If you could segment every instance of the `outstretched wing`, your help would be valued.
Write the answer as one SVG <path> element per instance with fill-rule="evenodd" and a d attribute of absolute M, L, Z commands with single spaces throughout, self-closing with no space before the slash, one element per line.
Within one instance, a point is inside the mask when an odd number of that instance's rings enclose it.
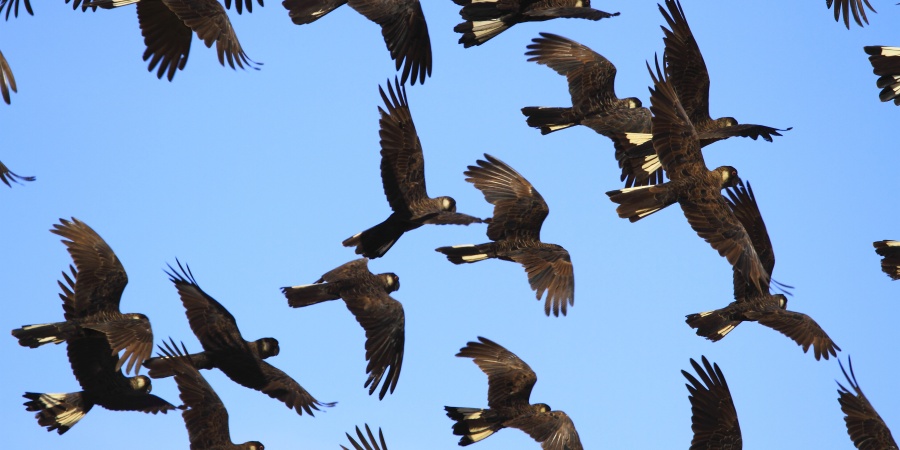
<path fill-rule="evenodd" d="M 393 211 L 402 215 L 410 215 L 411 206 L 428 198 L 425 182 L 424 169 L 424 160 L 421 143 L 417 135 L 408 105 L 405 87 L 395 78 L 396 90 L 388 81 L 388 94 L 379 86 L 379 91 L 385 104 L 386 111 L 379 106 L 380 118 L 381 172 L 384 192 Z"/>
<path fill-rule="evenodd" d="M 745 185 L 741 181 L 736 187 L 726 189 L 727 196 L 726 201 L 748 235 L 762 266 L 768 275 L 771 276 L 775 262 L 774 251 L 757 203 L 749 182 Z M 738 268 L 734 266 L 733 271 L 734 295 L 736 300 L 744 299 L 761 294 L 766 294 L 769 292 L 760 292 L 752 282 L 748 282 L 747 278 L 740 272 Z"/>
<path fill-rule="evenodd" d="M 371 395 L 382 383 L 378 398 L 382 400 L 388 391 L 393 392 L 398 382 L 403 360 L 405 341 L 405 318 L 402 305 L 386 293 L 382 285 L 372 283 L 368 286 L 345 292 L 343 297 L 348 308 L 366 332 L 366 358 L 368 362 L 366 370 L 369 375 L 365 384 Z"/>
<path fill-rule="evenodd" d="M 432 58 L 430 40 L 426 22 L 419 0 L 349 0 L 348 4 L 365 17 L 381 26 L 384 39 L 398 70 L 403 66 L 400 83 L 404 85 L 409 77 L 413 85 L 418 81 L 424 83 L 426 75 L 431 76 Z"/>
<path fill-rule="evenodd" d="M 776 330 L 787 336 L 800 345 L 805 353 L 812 345 L 816 361 L 823 357 L 827 360 L 831 356 L 835 356 L 840 349 L 814 320 L 806 314 L 781 309 L 777 309 L 762 315 L 757 321 L 761 324 Z"/>
<path fill-rule="evenodd" d="M 388 450 L 381 428 L 379 428 L 378 439 L 377 441 L 372 431 L 367 424 L 365 424 L 366 434 L 365 436 L 357 425 L 356 432 L 359 440 L 359 444 L 348 432 L 346 435 L 354 449 L 355 450 Z M 341 448 L 345 450 L 350 450 L 342 444 Z"/>
<path fill-rule="evenodd" d="M 564 411 L 550 411 L 542 413 L 526 415 L 509 421 L 508 426 L 524 431 L 536 441 L 541 443 L 542 450 L 583 450 L 579 436 L 570 417 Z"/>
<path fill-rule="evenodd" d="M 484 154 L 486 160 L 477 160 L 477 166 L 468 166 L 466 181 L 473 183 L 483 194 L 486 200 L 495 206 L 493 216 L 487 231 L 488 237 L 495 241 L 509 239 L 540 240 L 540 227 L 550 210 L 538 191 L 521 175 L 505 163 L 488 154 Z"/>
<path fill-rule="evenodd" d="M 868 450 L 878 450 L 897 449 L 898 447 L 888 427 L 861 390 L 856 380 L 851 361 L 848 356 L 848 361 L 850 368 L 850 375 L 848 375 L 839 359 L 839 364 L 844 375 L 853 392 L 839 383 L 839 402 L 845 415 L 844 419 L 847 427 L 848 433 L 856 448 Z"/>
<path fill-rule="evenodd" d="M 680 100 L 683 108 L 691 122 L 697 123 L 710 120 L 709 109 L 709 92 L 710 80 L 706 65 L 698 45 L 686 19 L 679 0 L 666 0 L 665 7 L 659 6 L 660 11 L 668 24 L 668 28 L 662 27 L 664 33 L 666 73 Z"/>
<path fill-rule="evenodd" d="M 196 282 L 188 265 L 183 266 L 177 261 L 178 270 L 169 265 L 169 269 L 166 273 L 175 286 L 186 310 L 186 314 L 191 328 L 203 347 L 207 351 L 235 350 L 239 352 L 250 352 L 246 348 L 246 343 L 237 327 L 236 320 L 226 308 L 202 290 Z"/>
<path fill-rule="evenodd" d="M 690 450 L 713 449 L 742 449 L 742 437 L 735 407 L 726 381 L 718 365 L 711 365 L 705 356 L 702 356 L 703 368 L 691 358 L 690 362 L 700 380 L 684 370 L 680 371 L 690 384 L 685 385 L 690 392 L 689 399 L 691 404 L 693 437 Z"/>
<path fill-rule="evenodd" d="M 488 376 L 488 404 L 490 408 L 513 407 L 528 407 L 530 394 L 537 379 L 536 375 L 528 365 L 513 353 L 496 343 L 486 338 L 478 337 L 479 342 L 469 342 L 455 356 L 473 358 L 474 363 Z"/>
<path fill-rule="evenodd" d="M 843 14 L 843 20 L 847 29 L 851 28 L 849 20 L 851 13 L 855 22 L 860 26 L 864 26 L 862 22 L 868 23 L 864 6 L 873 12 L 876 12 L 870 4 L 868 0 L 836 0 L 826 0 L 826 5 L 829 9 L 834 5 L 834 15 L 835 21 L 839 21 Z"/>

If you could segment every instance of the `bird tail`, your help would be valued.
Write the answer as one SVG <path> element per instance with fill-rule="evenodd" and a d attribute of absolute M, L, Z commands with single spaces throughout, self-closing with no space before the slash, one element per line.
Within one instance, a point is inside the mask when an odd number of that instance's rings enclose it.
<path fill-rule="evenodd" d="M 311 23 L 324 16 L 340 6 L 346 3 L 346 0 L 285 0 L 282 5 L 289 11 L 289 15 L 294 24 L 300 25 Z"/>
<path fill-rule="evenodd" d="M 332 292 L 332 285 L 325 283 L 318 283 L 288 287 L 283 287 L 282 291 L 288 301 L 289 306 L 297 308 L 312 305 L 326 301 L 339 299 L 340 296 Z"/>
<path fill-rule="evenodd" d="M 479 2 L 463 8 L 460 13 L 466 21 L 459 24 L 454 27 L 454 31 L 462 34 L 459 41 L 465 48 L 480 45 L 486 42 L 512 26 L 515 22 L 510 23 L 511 15 L 505 15 L 482 13 L 481 10 L 488 11 L 488 7 L 496 10 L 497 1 L 492 2 Z M 478 11 L 470 14 L 463 13 L 469 8 L 478 6 Z M 493 15 L 497 17 L 491 17 Z"/>
<path fill-rule="evenodd" d="M 389 218 L 387 220 L 375 226 L 346 239 L 341 243 L 346 247 L 356 246 L 355 252 L 369 258 L 377 258 L 383 256 L 396 242 L 402 235 L 404 231 L 402 227 L 395 221 Z"/>
<path fill-rule="evenodd" d="M 199 370 L 204 369 L 211 369 L 214 367 L 212 362 L 206 352 L 201 352 L 182 356 L 162 356 L 150 358 L 144 361 L 142 365 L 149 370 L 148 376 L 155 379 L 170 377 L 175 375 L 174 369 L 173 358 L 185 360 Z"/>
<path fill-rule="evenodd" d="M 60 435 L 65 433 L 89 412 L 93 404 L 85 401 L 81 392 L 73 393 L 44 394 L 26 392 L 23 396 L 31 401 L 24 403 L 28 411 L 37 411 L 35 417 L 40 425 L 51 431 L 56 430 Z"/>
<path fill-rule="evenodd" d="M 686 315 L 686 323 L 692 328 L 697 329 L 696 334 L 715 342 L 721 339 L 742 322 L 733 319 L 721 309 L 693 314 Z"/>
<path fill-rule="evenodd" d="M 665 189 L 665 185 L 653 185 L 649 186 L 643 186 L 620 189 L 606 192 L 612 201 L 621 205 L 616 209 L 620 218 L 628 218 L 631 222 L 635 222 L 668 206 L 675 203 L 675 198 L 665 195 L 660 198 L 659 193 L 659 189 Z"/>
<path fill-rule="evenodd" d="M 12 330 L 12 335 L 18 339 L 20 345 L 25 347 L 36 348 L 42 345 L 50 343 L 59 344 L 74 336 L 79 331 L 75 325 L 68 322 L 57 322 L 44 324 L 28 325 Z"/>
<path fill-rule="evenodd" d="M 575 113 L 574 108 L 562 107 L 524 107 L 521 112 L 527 117 L 526 122 L 530 127 L 539 128 L 543 136 L 544 135 L 563 129 L 577 125 L 580 119 Z"/>
<path fill-rule="evenodd" d="M 465 446 L 482 440 L 504 427 L 500 421 L 492 418 L 491 410 L 474 408 L 456 407 L 445 406 L 447 416 L 456 422 L 453 426 L 453 431 L 454 435 L 462 436 L 459 442 L 459 446 Z"/>
<path fill-rule="evenodd" d="M 472 263 L 482 260 L 497 257 L 494 251 L 491 243 L 475 245 L 470 244 L 436 248 L 437 251 L 447 256 L 448 260 L 455 264 Z"/>

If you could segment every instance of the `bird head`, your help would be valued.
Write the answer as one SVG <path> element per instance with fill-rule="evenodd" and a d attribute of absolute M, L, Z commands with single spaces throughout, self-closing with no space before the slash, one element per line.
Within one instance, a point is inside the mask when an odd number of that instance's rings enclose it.
<path fill-rule="evenodd" d="M 440 206 L 442 211 L 451 212 L 456 212 L 456 202 L 452 197 L 444 196 L 439 198 L 440 202 Z"/>
<path fill-rule="evenodd" d="M 399 290 L 400 286 L 399 278 L 396 274 L 392 273 L 384 273 L 378 275 L 382 282 L 386 292 L 389 293 Z"/>
<path fill-rule="evenodd" d="M 260 357 L 264 359 L 273 356 L 277 356 L 280 351 L 279 343 L 275 338 L 267 337 L 265 338 L 261 338 L 256 341 L 257 350 Z"/>
<path fill-rule="evenodd" d="M 129 380 L 132 390 L 136 391 L 137 393 L 148 394 L 152 391 L 151 379 L 144 375 L 140 375 L 135 377 L 130 378 Z"/>
<path fill-rule="evenodd" d="M 716 171 L 721 177 L 721 188 L 732 187 L 737 186 L 741 181 L 738 175 L 737 169 L 731 166 L 721 166 L 716 169 Z"/>

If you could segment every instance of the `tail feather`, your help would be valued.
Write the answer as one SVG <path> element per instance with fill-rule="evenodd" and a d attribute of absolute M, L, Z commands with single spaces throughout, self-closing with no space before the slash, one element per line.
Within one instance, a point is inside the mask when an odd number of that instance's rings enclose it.
<path fill-rule="evenodd" d="M 171 377 L 175 375 L 173 368 L 174 365 L 171 357 L 161 356 L 147 359 L 141 364 L 149 370 L 148 376 L 155 379 Z M 201 352 L 183 356 L 176 357 L 174 358 L 186 359 L 198 370 L 204 369 L 208 370 L 214 367 L 211 360 L 206 352 Z"/>
<path fill-rule="evenodd" d="M 694 314 L 686 315 L 686 323 L 692 328 L 697 329 L 696 334 L 715 342 L 721 339 L 741 323 L 741 321 L 732 319 L 729 315 L 722 310 L 715 310 Z"/>
<path fill-rule="evenodd" d="M 527 117 L 526 122 L 530 127 L 539 128 L 543 136 L 544 135 L 563 129 L 578 125 L 581 118 L 577 116 L 573 108 L 559 107 L 524 107 L 521 112 Z"/>
<path fill-rule="evenodd" d="M 79 328 L 73 324 L 68 322 L 28 325 L 12 330 L 12 335 L 19 340 L 19 344 L 25 347 L 35 348 L 50 343 L 59 344 L 74 336 L 79 333 Z"/>
<path fill-rule="evenodd" d="M 497 431 L 503 428 L 501 422 L 497 420 L 492 420 L 490 410 L 474 408 L 456 407 L 444 406 L 448 417 L 457 422 L 453 426 L 453 431 L 454 435 L 462 436 L 459 443 L 460 446 L 465 446 L 482 440 L 488 437 Z"/>
<path fill-rule="evenodd" d="M 389 218 L 383 222 L 351 237 L 342 242 L 343 246 L 347 247 L 356 246 L 355 252 L 371 259 L 383 256 L 396 242 L 401 237 L 404 232 L 403 228 L 397 223 Z"/>
<path fill-rule="evenodd" d="M 40 425 L 51 431 L 56 430 L 61 436 L 85 416 L 89 412 L 93 405 L 85 402 L 82 393 L 52 394 L 31 393 L 27 392 L 22 396 L 30 400 L 24 404 L 28 411 L 37 411 L 35 417 Z"/>
<path fill-rule="evenodd" d="M 335 9 L 348 2 L 346 0 L 283 0 L 283 6 L 289 11 L 289 15 L 293 23 L 299 25 L 311 23 L 326 15 Z"/>
<path fill-rule="evenodd" d="M 455 264 L 472 263 L 483 260 L 496 257 L 496 255 L 492 248 L 492 243 L 484 243 L 486 244 L 472 245 L 471 244 L 437 248 L 436 251 L 442 253 L 447 256 L 448 260 Z"/>
<path fill-rule="evenodd" d="M 333 286 L 327 283 L 317 283 L 304 285 L 288 287 L 283 287 L 282 291 L 288 301 L 289 306 L 297 308 L 312 305 L 326 301 L 339 299 L 341 297 L 336 293 L 332 292 Z"/>
<path fill-rule="evenodd" d="M 463 20 L 470 21 L 482 21 L 500 19 L 517 11 L 520 6 L 507 1 L 495 0 L 471 0 L 459 3 L 462 7 L 459 13 Z"/>
<path fill-rule="evenodd" d="M 628 218 L 631 222 L 635 222 L 660 210 L 674 203 L 676 199 L 668 194 L 665 185 L 652 185 L 627 188 L 606 192 L 612 201 L 621 205 L 616 209 L 620 218 Z"/>
<path fill-rule="evenodd" d="M 466 48 L 483 44 L 507 29 L 513 25 L 504 21 L 505 17 L 496 19 L 468 21 L 458 24 L 453 30 L 464 35 L 458 41 Z"/>

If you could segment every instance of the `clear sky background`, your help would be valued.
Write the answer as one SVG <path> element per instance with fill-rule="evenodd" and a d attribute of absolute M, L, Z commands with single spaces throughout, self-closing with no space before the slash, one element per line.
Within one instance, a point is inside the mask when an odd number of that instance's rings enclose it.
<path fill-rule="evenodd" d="M 187 66 L 171 83 L 147 72 L 134 6 L 83 13 L 59 1 L 35 3 L 35 14 L 0 23 L 0 45 L 19 82 L 10 106 L 0 104 L 0 159 L 20 175 L 37 175 L 37 182 L 2 190 L 2 329 L 62 320 L 57 281 L 72 260 L 49 228 L 61 218 L 77 217 L 93 227 L 119 255 L 130 277 L 120 307 L 150 316 L 157 343 L 169 335 L 200 351 L 176 292 L 162 270 L 177 258 L 190 265 L 200 286 L 230 310 L 248 340 L 271 335 L 281 341 L 281 355 L 267 360 L 295 378 L 319 400 L 340 402 L 329 411 L 302 417 L 265 395 L 237 385 L 215 370 L 202 372 L 228 407 L 233 441 L 260 440 L 268 449 L 337 448 L 356 424 L 383 427 L 390 449 L 458 447 L 443 405 L 486 407 L 487 378 L 471 361 L 453 354 L 481 334 L 519 355 L 539 376 L 531 399 L 568 412 L 586 448 L 686 449 L 691 439 L 689 403 L 681 371 L 703 354 L 721 366 L 732 391 L 747 449 L 852 449 L 837 400 L 835 379 L 844 381 L 836 360 L 818 361 L 777 331 L 746 322 L 717 344 L 699 337 L 683 322 L 686 314 L 723 307 L 732 300 L 732 267 L 691 230 L 677 205 L 635 224 L 619 218 L 604 192 L 622 187 L 611 141 L 582 126 L 544 136 L 525 124 L 522 106 L 570 106 L 565 78 L 525 59 L 526 45 L 543 30 L 571 38 L 606 56 L 618 67 L 617 94 L 649 101 L 646 61 L 663 52 L 662 18 L 654 1 L 596 2 L 595 7 L 622 15 L 600 21 L 564 20 L 518 25 L 482 46 L 465 50 L 457 41 L 458 6 L 447 0 L 424 3 L 434 54 L 433 77 L 407 90 L 412 114 L 424 148 L 429 194 L 454 196 L 461 212 L 488 218 L 493 209 L 461 173 L 487 151 L 513 166 L 538 189 L 551 207 L 541 238 L 567 247 L 575 267 L 576 301 L 567 318 L 545 317 L 520 265 L 494 260 L 454 267 L 434 247 L 487 241 L 484 226 L 426 226 L 404 235 L 386 257 L 370 262 L 372 271 L 398 273 L 407 322 L 405 359 L 397 390 L 382 401 L 366 393 L 363 331 L 341 301 L 290 309 L 279 287 L 313 282 L 330 269 L 357 257 L 340 241 L 385 219 L 390 213 L 379 174 L 378 88 L 396 73 L 377 26 L 346 6 L 310 25 L 295 26 L 277 0 L 230 19 L 248 56 L 265 64 L 259 72 L 219 67 L 215 53 L 195 40 Z M 791 130 L 771 143 L 733 138 L 704 149 L 707 166 L 734 165 L 753 186 L 778 258 L 773 278 L 796 287 L 787 307 L 811 315 L 853 360 L 860 384 L 888 425 L 900 426 L 900 392 L 896 386 L 900 284 L 882 274 L 872 241 L 900 238 L 897 189 L 900 154 L 894 137 L 900 108 L 881 102 L 863 45 L 900 45 L 900 8 L 879 0 L 868 27 L 845 29 L 820 2 L 684 2 L 683 6 L 711 73 L 711 114 Z M 0 414 L 7 448 L 188 448 L 188 438 L 180 412 L 157 416 L 96 408 L 64 436 L 46 432 L 22 405 L 24 392 L 78 392 L 63 345 L 28 350 L 9 337 L 1 341 Z M 475 446 L 479 450 L 540 447 L 520 430 L 504 430 Z M 180 405 L 174 381 L 154 380 L 153 393 Z"/>

